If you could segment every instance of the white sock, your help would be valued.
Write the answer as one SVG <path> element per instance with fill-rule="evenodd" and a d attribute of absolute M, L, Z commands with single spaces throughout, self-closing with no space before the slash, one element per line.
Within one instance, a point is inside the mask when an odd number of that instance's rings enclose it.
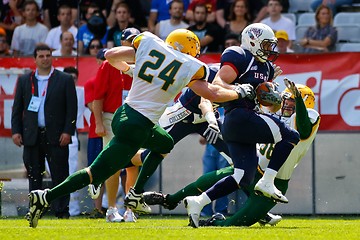
<path fill-rule="evenodd" d="M 274 180 L 278 172 L 272 169 L 268 168 L 267 167 L 264 173 L 263 178 L 264 180 L 274 182 Z"/>
<path fill-rule="evenodd" d="M 211 200 L 205 192 L 203 192 L 199 197 L 199 203 L 203 206 L 207 205 L 207 204 L 211 203 Z"/>

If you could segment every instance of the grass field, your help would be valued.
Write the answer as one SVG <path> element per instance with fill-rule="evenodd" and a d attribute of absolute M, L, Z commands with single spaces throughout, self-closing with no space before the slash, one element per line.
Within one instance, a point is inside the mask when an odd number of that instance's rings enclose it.
<path fill-rule="evenodd" d="M 301 240 L 317 239 L 322 240 L 337 239 L 346 240 L 356 240 L 360 239 L 360 217 L 295 217 L 285 216 L 283 220 L 277 226 L 273 227 L 268 226 L 262 227 L 258 224 L 248 227 L 204 227 L 196 229 L 187 226 L 188 221 L 186 216 L 148 216 L 139 218 L 137 223 L 106 223 L 105 220 L 95 220 L 83 218 L 74 218 L 67 220 L 60 220 L 50 217 L 46 217 L 40 220 L 37 229 L 28 228 L 28 222 L 22 218 L 16 218 L 0 219 L 0 240 L 13 239 L 49 239 L 53 240 L 60 239 L 123 239 L 130 240 L 134 239 L 139 240 L 162 239 L 162 240 L 193 239 L 199 240 L 204 239 L 209 240 L 214 239 L 218 240 L 237 239 L 245 240 L 249 239 L 290 240 L 292 239 Z"/>

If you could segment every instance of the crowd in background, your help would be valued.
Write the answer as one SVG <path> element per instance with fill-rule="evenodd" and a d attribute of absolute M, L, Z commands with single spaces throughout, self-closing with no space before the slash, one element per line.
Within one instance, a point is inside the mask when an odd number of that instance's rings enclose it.
<path fill-rule="evenodd" d="M 342 0 L 326 1 L 314 0 L 308 10 L 315 12 L 314 26 L 309 26 L 306 32 L 301 36 L 296 36 L 297 19 L 291 19 L 287 15 L 293 1 L 285 0 L 263 0 L 259 1 L 237 0 L 175 0 L 171 1 L 163 0 L 89 0 L 81 1 L 61 0 L 57 1 L 45 0 L 5 0 L 0 2 L 0 56 L 31 56 L 36 45 L 46 43 L 53 51 L 54 56 L 96 55 L 97 51 L 102 48 L 109 48 L 121 45 L 121 32 L 126 28 L 132 27 L 142 31 L 151 31 L 163 39 L 174 29 L 187 28 L 193 31 L 200 39 L 202 53 L 215 52 L 221 52 L 225 47 L 225 39 L 234 35 L 241 40 L 241 32 L 249 24 L 255 22 L 261 22 L 270 26 L 275 32 L 280 42 L 279 50 L 283 53 L 300 52 L 319 52 L 336 51 L 335 45 L 338 41 L 336 28 L 333 24 L 334 16 L 343 4 L 352 4 L 352 0 Z"/>

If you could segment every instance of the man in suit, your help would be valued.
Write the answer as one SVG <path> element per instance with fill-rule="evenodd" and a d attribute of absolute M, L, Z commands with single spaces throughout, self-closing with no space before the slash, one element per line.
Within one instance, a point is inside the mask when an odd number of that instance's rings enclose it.
<path fill-rule="evenodd" d="M 12 125 L 12 137 L 14 144 L 20 147 L 24 144 L 23 157 L 24 164 L 27 170 L 29 182 L 29 191 L 36 189 L 42 189 L 42 182 L 45 169 L 45 159 L 48 161 L 53 185 L 61 183 L 69 174 L 69 166 L 68 162 L 69 150 L 68 145 L 71 141 L 71 136 L 75 133 L 77 113 L 77 99 L 74 81 L 71 75 L 57 70 L 52 66 L 52 57 L 50 48 L 46 45 L 40 45 L 35 48 L 34 55 L 36 70 L 19 77 L 17 84 L 13 107 L 11 123 Z M 52 207 L 55 213 L 58 218 L 69 218 L 69 194 L 53 202 Z"/>

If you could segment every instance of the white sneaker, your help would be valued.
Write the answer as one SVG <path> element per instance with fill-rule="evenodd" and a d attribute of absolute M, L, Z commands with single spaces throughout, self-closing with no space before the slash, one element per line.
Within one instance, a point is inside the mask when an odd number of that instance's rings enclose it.
<path fill-rule="evenodd" d="M 25 217 L 29 222 L 29 226 L 33 228 L 36 228 L 38 224 L 38 219 L 41 218 L 42 214 L 44 211 L 49 205 L 46 199 L 46 194 L 49 189 L 44 189 L 46 190 L 36 190 L 32 191 L 28 194 L 29 200 L 29 212 L 28 212 Z"/>
<path fill-rule="evenodd" d="M 255 194 L 264 196 L 270 198 L 276 202 L 283 203 L 288 203 L 288 199 L 278 190 L 272 182 L 266 181 L 261 178 L 257 183 L 254 188 Z"/>
<path fill-rule="evenodd" d="M 100 190 L 102 186 L 102 184 L 101 184 L 97 187 L 96 188 L 93 184 L 89 184 L 88 186 L 88 190 L 89 194 L 90 195 L 93 200 L 94 198 L 94 200 L 98 198 L 100 194 Z"/>
<path fill-rule="evenodd" d="M 274 226 L 279 223 L 282 219 L 283 218 L 279 215 L 276 215 L 269 212 L 264 218 L 259 220 L 259 224 L 262 226 L 265 226 L 267 224 L 271 226 Z"/>
<path fill-rule="evenodd" d="M 136 194 L 134 188 L 130 188 L 129 192 L 125 197 L 124 201 L 124 205 L 128 208 L 132 209 L 134 212 L 139 213 L 147 214 L 151 213 L 151 208 L 145 203 L 144 198 L 142 194 Z"/>
<path fill-rule="evenodd" d="M 131 209 L 127 209 L 125 212 L 123 217 L 124 217 L 125 222 L 136 222 L 137 219 L 135 215 L 132 211 Z"/>
<path fill-rule="evenodd" d="M 106 213 L 106 222 L 124 222 L 124 218 L 119 214 L 118 209 L 113 207 L 109 207 Z"/>
<path fill-rule="evenodd" d="M 195 228 L 198 228 L 199 226 L 199 219 L 200 213 L 204 206 L 202 206 L 198 200 L 198 196 L 189 196 L 184 199 L 184 203 L 189 217 L 189 225 Z"/>

